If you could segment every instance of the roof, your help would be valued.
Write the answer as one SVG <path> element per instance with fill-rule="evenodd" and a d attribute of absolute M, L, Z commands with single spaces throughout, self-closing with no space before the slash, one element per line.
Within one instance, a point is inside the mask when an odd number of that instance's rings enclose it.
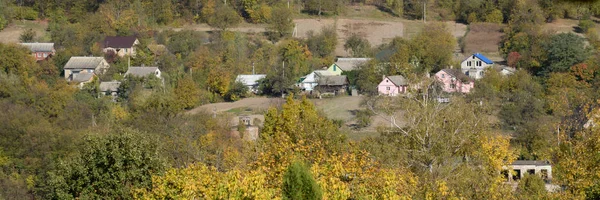
<path fill-rule="evenodd" d="M 116 48 L 131 48 L 134 44 L 137 39 L 135 36 L 107 36 L 104 41 L 103 43 L 103 47 L 105 48 L 109 47 Z"/>
<path fill-rule="evenodd" d="M 351 71 L 357 69 L 357 67 L 363 64 L 368 62 L 372 58 L 338 58 L 335 64 L 344 71 Z"/>
<path fill-rule="evenodd" d="M 253 75 L 238 75 L 236 79 L 236 82 L 241 82 L 246 86 L 254 85 L 258 84 L 258 80 L 262 79 L 266 77 L 266 74 L 257 74 Z"/>
<path fill-rule="evenodd" d="M 71 57 L 64 67 L 64 69 L 95 69 L 102 61 L 106 62 L 103 57 Z"/>
<path fill-rule="evenodd" d="M 551 164 L 547 161 L 531 160 L 517 160 L 513 162 L 512 165 L 530 165 L 543 166 L 547 166 Z"/>
<path fill-rule="evenodd" d="M 127 73 L 126 71 L 125 75 L 129 75 L 130 74 L 134 76 L 143 77 L 145 77 L 149 75 L 154 75 L 157 70 L 159 70 L 158 67 L 150 66 L 147 67 L 143 66 L 139 67 L 135 67 L 131 66 L 133 67 L 129 67 Z"/>
<path fill-rule="evenodd" d="M 54 50 L 54 43 L 19 43 L 22 45 L 27 47 L 33 52 L 53 52 Z"/>
<path fill-rule="evenodd" d="M 94 75 L 93 73 L 75 73 L 77 74 L 73 74 L 72 82 L 78 82 L 78 83 L 90 81 Z"/>
<path fill-rule="evenodd" d="M 121 82 L 117 81 L 113 81 L 109 82 L 101 82 L 99 86 L 100 91 L 117 91 L 121 84 Z"/>
<path fill-rule="evenodd" d="M 479 53 L 476 53 L 471 56 L 474 56 L 478 58 L 487 64 L 493 64 L 493 61 L 492 61 L 483 55 Z"/>
<path fill-rule="evenodd" d="M 319 85 L 326 85 L 333 86 L 346 85 L 348 84 L 347 77 L 344 75 L 338 75 L 336 76 L 324 76 L 319 79 L 318 84 Z"/>
<path fill-rule="evenodd" d="M 319 76 L 334 76 L 338 74 L 335 73 L 330 71 L 324 70 L 316 70 L 312 73 L 314 73 Z"/>
<path fill-rule="evenodd" d="M 393 83 L 398 86 L 407 85 L 408 85 L 408 83 L 406 79 L 401 75 L 398 75 L 394 76 L 387 76 L 388 79 Z"/>
<path fill-rule="evenodd" d="M 464 82 L 471 81 L 473 81 L 474 80 L 460 71 L 461 70 L 455 69 L 444 69 L 440 70 L 443 71 L 452 76 L 455 77 L 460 80 Z"/>

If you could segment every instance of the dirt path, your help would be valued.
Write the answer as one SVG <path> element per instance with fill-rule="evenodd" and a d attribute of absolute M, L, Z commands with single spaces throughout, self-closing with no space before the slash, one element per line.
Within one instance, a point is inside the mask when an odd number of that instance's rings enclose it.
<path fill-rule="evenodd" d="M 278 98 L 254 97 L 256 98 L 245 98 L 241 100 L 234 102 L 227 102 L 208 104 L 195 108 L 187 112 L 187 114 L 195 114 L 202 111 L 208 112 L 212 112 L 216 110 L 217 113 L 225 112 L 232 109 L 237 108 L 246 108 L 244 107 L 251 108 L 257 110 L 265 110 L 272 106 L 279 106 L 286 100 Z"/>

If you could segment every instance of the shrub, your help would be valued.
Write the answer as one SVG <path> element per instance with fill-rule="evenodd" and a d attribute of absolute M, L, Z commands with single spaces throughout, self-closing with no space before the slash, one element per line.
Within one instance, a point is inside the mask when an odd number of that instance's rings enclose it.
<path fill-rule="evenodd" d="M 585 20 L 580 20 L 578 26 L 581 32 L 584 33 L 588 31 L 588 30 L 594 26 L 594 22 L 592 20 L 588 19 L 583 19 Z"/>

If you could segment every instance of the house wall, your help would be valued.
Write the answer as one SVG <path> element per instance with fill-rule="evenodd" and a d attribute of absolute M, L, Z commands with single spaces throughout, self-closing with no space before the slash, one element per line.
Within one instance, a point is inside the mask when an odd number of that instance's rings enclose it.
<path fill-rule="evenodd" d="M 325 70 L 328 71 L 336 75 L 341 75 L 343 71 L 340 67 L 335 64 L 333 64 L 328 68 Z"/>
<path fill-rule="evenodd" d="M 386 77 L 378 86 L 378 93 L 381 95 L 393 96 L 397 96 L 398 94 L 406 92 L 406 86 L 397 86 L 390 80 Z"/>
<path fill-rule="evenodd" d="M 474 56 L 470 56 L 470 57 L 464 60 L 461 64 L 461 69 L 463 73 L 474 79 L 479 79 L 483 78 L 483 74 L 482 74 L 487 68 L 492 66 L 491 64 L 487 64 L 480 59 Z M 482 65 L 479 66 L 478 63 Z"/>
<path fill-rule="evenodd" d="M 442 83 L 443 90 L 446 92 L 451 93 L 456 92 L 469 93 L 474 86 L 474 82 L 470 81 L 471 82 L 464 83 L 453 76 L 449 74 L 444 71 L 440 71 L 435 75 L 436 79 Z"/>

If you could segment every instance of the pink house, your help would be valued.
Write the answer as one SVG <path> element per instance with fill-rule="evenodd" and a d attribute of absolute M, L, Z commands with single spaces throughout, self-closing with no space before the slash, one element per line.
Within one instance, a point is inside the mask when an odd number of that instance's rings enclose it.
<path fill-rule="evenodd" d="M 397 96 L 398 94 L 405 93 L 408 85 L 406 80 L 403 76 L 399 75 L 395 76 L 383 76 L 383 80 L 379 83 L 378 88 L 378 93 L 381 95 L 393 96 Z"/>
<path fill-rule="evenodd" d="M 454 69 L 443 69 L 435 74 L 436 78 L 442 85 L 442 90 L 449 93 L 458 92 L 465 93 L 469 93 L 474 87 L 474 80 L 464 74 L 460 70 Z"/>

